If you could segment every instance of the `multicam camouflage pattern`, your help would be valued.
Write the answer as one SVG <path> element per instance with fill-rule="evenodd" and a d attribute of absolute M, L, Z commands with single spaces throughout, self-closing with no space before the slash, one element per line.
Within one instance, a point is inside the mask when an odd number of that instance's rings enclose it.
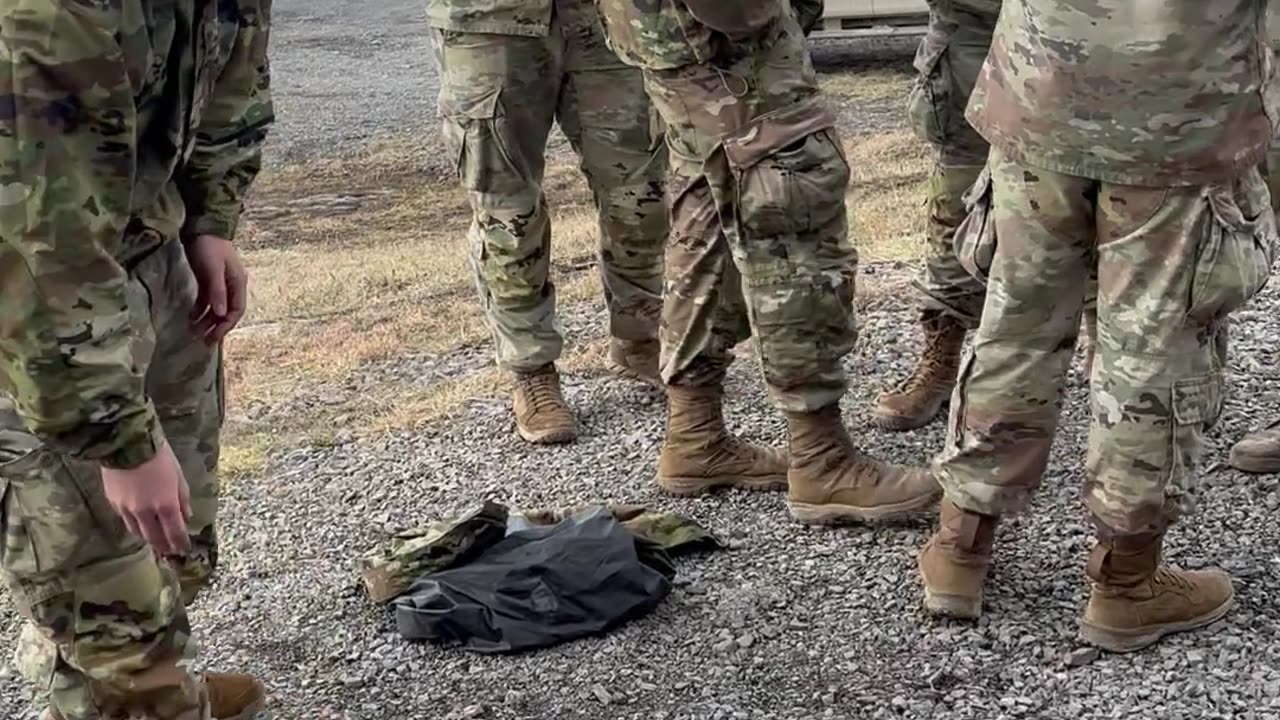
<path fill-rule="evenodd" d="M 573 516 L 592 511 L 600 504 L 588 504 L 556 509 L 511 510 L 499 503 L 488 501 L 460 515 L 394 534 L 386 544 L 358 561 L 359 573 L 371 600 L 380 603 L 388 602 L 405 593 L 421 576 L 465 563 L 502 540 L 509 531 L 528 526 L 553 525 Z M 608 505 L 607 510 L 638 540 L 663 551 L 672 553 L 722 547 L 720 541 L 693 521 L 675 514 L 656 511 L 638 505 Z"/>
<path fill-rule="evenodd" d="M 974 93 L 967 117 L 985 138 L 1021 165 L 1114 183 L 1154 187 L 1199 186 L 1254 170 L 1263 159 L 1280 115 L 1280 97 L 1272 55 L 1266 48 L 1265 0 L 1154 0 L 1137 4 L 1128 0 L 1025 0 L 1004 6 L 988 60 Z"/>
<path fill-rule="evenodd" d="M 719 383 L 731 358 L 731 348 L 752 330 L 774 404 L 787 411 L 812 411 L 838 402 L 846 387 L 841 361 L 857 339 L 851 308 L 858 256 L 849 241 L 844 198 L 850 171 L 830 113 L 819 96 L 816 76 L 806 54 L 802 30 L 791 12 L 778 12 L 775 21 L 752 39 L 734 41 L 699 22 L 682 2 L 664 3 L 660 8 L 631 0 L 598 0 L 611 45 L 628 62 L 643 68 L 649 94 L 666 123 L 672 168 L 668 180 L 672 219 L 661 334 L 663 379 L 670 384 L 693 386 Z M 752 0 L 752 5 L 777 3 L 773 0 Z"/>
<path fill-rule="evenodd" d="M 48 0 L 6 2 L 0 12 L 0 107 L 0 239 L 0 392 L 12 396 L 29 428 L 62 453 L 132 467 L 151 456 L 160 434 L 155 411 L 147 399 L 142 373 L 131 363 L 125 268 L 182 232 L 233 236 L 244 190 L 259 167 L 259 147 L 272 116 L 266 55 L 269 0 L 202 2 L 186 0 L 155 6 L 142 0 L 70 4 Z M 197 29 L 193 43 L 186 44 L 192 22 Z"/>
<path fill-rule="evenodd" d="M 410 529 L 394 534 L 383 547 L 358 560 L 359 573 L 371 600 L 380 603 L 387 602 L 407 591 L 412 583 L 421 575 L 446 569 L 462 562 L 497 543 L 506 535 L 509 509 L 499 503 L 489 501 L 461 515 L 434 522 L 424 527 Z"/>
<path fill-rule="evenodd" d="M 1191 187 L 1151 188 L 1117 185 L 1026 167 L 993 150 L 991 161 L 992 192 L 985 193 L 1000 240 L 995 247 L 984 315 L 954 393 L 948 440 L 936 468 L 949 499 L 965 509 L 995 516 L 1025 509 L 1045 470 L 1059 415 L 1064 378 L 1080 322 L 1086 279 L 1096 256 L 1098 279 L 1098 349 L 1093 371 L 1092 417 L 1085 485 L 1086 502 L 1104 536 L 1159 532 L 1191 506 L 1204 429 L 1220 413 L 1223 369 L 1216 346 L 1217 326 L 1265 285 L 1275 253 L 1276 227 L 1265 184 L 1256 168 L 1231 181 Z"/>
<path fill-rule="evenodd" d="M 164 434 L 182 466 L 191 493 L 190 553 L 160 563 L 129 534 L 104 497 L 98 463 L 71 457 L 43 443 L 26 429 L 11 400 L 0 398 L 0 525 L 5 529 L 0 555 L 0 574 L 33 624 L 15 660 L 32 682 L 44 688 L 53 677 L 57 705 L 66 720 L 95 717 L 92 707 L 104 691 L 128 698 L 132 682 L 159 683 L 154 692 L 165 702 L 189 702 L 187 680 L 176 676 L 176 667 L 149 663 L 186 652 L 184 608 L 206 586 L 216 567 L 218 551 L 215 523 L 219 491 L 216 473 L 221 422 L 220 353 L 192 337 L 189 319 L 196 295 L 195 283 L 180 243 L 167 243 L 140 261 L 129 277 L 132 356 L 143 374 Z M 157 717 L 187 718 L 181 713 Z"/>
<path fill-rule="evenodd" d="M 977 179 L 987 160 L 988 142 L 965 120 L 965 109 L 989 49 L 1000 10 L 1000 0 L 930 0 L 930 28 L 918 47 L 915 64 L 918 75 L 908 100 L 908 116 L 915 135 L 933 147 L 935 159 L 929 186 L 924 273 L 914 284 L 921 296 L 923 308 L 946 313 L 971 329 L 978 325 L 986 289 L 958 263 L 953 247 L 956 229 L 966 216 L 964 196 Z"/>
<path fill-rule="evenodd" d="M 52 700 L 65 720 L 145 713 L 154 718 L 192 720 L 208 716 L 203 690 L 181 663 L 191 650 L 183 605 L 207 581 L 217 561 L 216 533 L 218 434 L 222 418 L 220 353 L 192 336 L 189 323 L 197 288 L 178 238 L 200 234 L 234 237 L 243 195 L 259 169 L 261 144 L 273 117 L 266 55 L 271 0 L 80 3 L 22 0 L 0 8 L 0 100 L 0 294 L 0 572 L 30 626 L 24 633 L 17 663 L 39 687 L 52 689 Z M 163 437 L 173 447 L 191 488 L 190 555 L 159 561 L 126 531 L 103 496 L 98 466 L 133 467 L 151 457 Z"/>
<path fill-rule="evenodd" d="M 554 0 L 427 0 L 428 18 L 431 27 L 463 33 L 476 33 L 533 37 L 546 37 L 550 32 Z"/>
<path fill-rule="evenodd" d="M 436 28 L 432 33 L 441 76 L 439 107 L 445 137 L 457 160 L 458 175 L 469 196 L 475 217 L 470 232 L 470 259 L 502 369 L 532 371 L 559 358 L 564 342 L 555 313 L 555 287 L 549 276 L 552 228 L 542 185 L 547 138 L 556 121 L 579 156 L 598 210 L 601 272 L 613 338 L 629 341 L 656 340 L 662 288 L 662 254 L 668 231 L 662 183 L 667 163 L 661 128 L 646 98 L 641 73 L 623 64 L 607 49 L 597 16 L 590 0 L 556 0 L 548 37 L 464 33 Z"/>
<path fill-rule="evenodd" d="M 956 249 L 962 240 L 955 232 L 968 215 L 972 204 L 964 199 L 978 179 L 986 163 L 989 145 L 965 118 L 966 107 L 990 47 L 1002 0 L 931 0 L 929 29 L 918 49 L 914 65 L 919 73 L 908 100 L 908 118 L 915 134 L 934 148 L 934 161 L 927 198 L 928 216 L 923 274 L 913 284 L 920 294 L 922 309 L 945 313 L 972 330 L 979 322 L 986 292 L 983 282 L 961 263 Z M 1096 294 L 1092 277 L 1085 305 L 1092 308 Z"/>

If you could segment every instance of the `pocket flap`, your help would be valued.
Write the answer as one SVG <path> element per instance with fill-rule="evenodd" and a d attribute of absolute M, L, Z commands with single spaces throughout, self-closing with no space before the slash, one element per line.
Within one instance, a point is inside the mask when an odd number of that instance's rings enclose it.
<path fill-rule="evenodd" d="M 743 128 L 724 138 L 722 142 L 728 162 L 739 170 L 748 169 L 777 151 L 821 131 L 835 126 L 835 117 L 818 96 L 757 117 Z"/>
<path fill-rule="evenodd" d="M 438 105 L 440 114 L 445 117 L 478 120 L 491 119 L 498 116 L 500 92 L 499 87 L 477 94 L 455 93 L 449 94 L 441 93 Z"/>

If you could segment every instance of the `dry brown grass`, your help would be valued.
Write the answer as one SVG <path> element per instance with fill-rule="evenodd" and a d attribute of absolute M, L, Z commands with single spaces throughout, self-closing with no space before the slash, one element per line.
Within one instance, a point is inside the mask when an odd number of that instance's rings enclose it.
<path fill-rule="evenodd" d="M 485 338 L 486 332 L 466 258 L 466 236 L 470 215 L 464 194 L 452 179 L 422 171 L 434 149 L 407 140 L 381 143 L 357 155 L 277 169 L 265 175 L 256 190 L 242 247 L 252 278 L 251 308 L 245 322 L 228 341 L 228 378 L 231 416 L 239 418 L 250 405 L 285 403 L 302 389 L 342 385 L 365 365 L 399 355 L 437 352 Z M 229 428 L 222 467 L 230 475 L 258 471 L 272 448 L 302 441 L 321 443 L 343 429 L 359 434 L 412 428 L 448 415 L 474 396 L 502 396 L 510 389 L 504 376 L 490 366 L 478 372 L 425 387 L 384 387 L 339 406 L 304 407 L 291 415 L 288 429 L 234 421 Z M 851 139 L 847 148 L 856 176 L 848 203 L 855 236 L 864 261 L 915 257 L 923 221 L 921 205 L 928 159 L 923 148 L 905 132 Z M 574 267 L 554 269 L 561 303 L 599 302 L 600 288 L 596 272 L 585 268 L 595 253 L 596 223 L 585 183 L 575 167 L 558 163 L 547 170 L 547 190 L 553 211 L 553 259 Z M 855 80 L 843 75 L 828 81 L 844 96 L 877 98 L 901 93 L 901 76 L 873 73 Z M 570 349 L 562 364 L 573 372 L 600 367 L 604 344 L 579 342 Z M 347 204 L 326 201 L 332 194 L 359 198 Z"/>
<path fill-rule="evenodd" d="M 842 72 L 822 76 L 821 83 L 822 89 L 831 95 L 840 97 L 844 101 L 874 102 L 879 101 L 897 101 L 904 97 L 912 81 L 912 76 L 899 70 L 885 69 L 878 69 L 861 72 Z"/>
<path fill-rule="evenodd" d="M 228 381 L 231 415 L 257 403 L 272 405 L 293 398 L 299 389 L 340 383 L 365 364 L 403 354 L 438 352 L 455 345 L 479 340 L 487 335 L 466 258 L 466 235 L 470 216 L 464 193 L 449 179 L 434 178 L 418 171 L 424 150 L 410 144 L 388 143 L 355 157 L 281 169 L 262 178 L 250 215 L 270 218 L 251 222 L 242 245 L 252 281 L 250 310 L 243 325 L 228 340 Z M 353 430 L 384 430 L 443 415 L 469 397 L 500 390 L 498 374 L 491 372 L 433 386 L 428 393 L 407 396 L 395 387 L 345 406 L 309 409 L 291 422 L 288 431 L 231 424 L 223 466 L 228 475 L 256 470 L 271 447 L 305 438 L 314 442 L 332 434 L 334 417 L 345 416 Z M 546 188 L 553 204 L 554 257 L 558 263 L 592 256 L 595 248 L 595 221 L 584 184 L 573 167 L 551 168 Z M 598 297 L 598 282 L 592 273 L 553 271 L 564 303 Z M 304 199 L 337 192 L 352 196 L 373 192 L 359 206 L 336 214 Z"/>
<path fill-rule="evenodd" d="M 878 135 L 860 136 L 847 141 L 846 147 L 853 171 L 853 181 L 848 200 L 849 204 L 851 233 L 864 261 L 883 260 L 912 260 L 922 256 L 926 220 L 925 200 L 929 181 L 930 156 L 928 148 L 906 130 Z"/>

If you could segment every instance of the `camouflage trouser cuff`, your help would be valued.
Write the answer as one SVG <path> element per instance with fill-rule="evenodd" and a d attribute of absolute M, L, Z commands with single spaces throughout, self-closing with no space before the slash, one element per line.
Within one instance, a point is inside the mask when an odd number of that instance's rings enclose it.
<path fill-rule="evenodd" d="M 971 295 L 958 296 L 954 294 L 941 293 L 931 288 L 924 282 L 917 279 L 912 282 L 912 286 L 918 293 L 920 309 L 940 312 L 956 320 L 968 331 L 975 330 L 979 325 L 985 294 L 975 296 Z"/>

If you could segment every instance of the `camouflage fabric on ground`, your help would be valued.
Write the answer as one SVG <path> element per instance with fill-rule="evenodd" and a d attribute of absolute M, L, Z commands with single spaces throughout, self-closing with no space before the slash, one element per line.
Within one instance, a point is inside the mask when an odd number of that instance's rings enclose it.
<path fill-rule="evenodd" d="M 557 509 L 511 510 L 499 503 L 487 501 L 465 513 L 394 534 L 383 547 L 359 560 L 359 572 L 371 600 L 381 603 L 389 601 L 402 594 L 421 576 L 464 564 L 498 543 L 507 535 L 509 529 L 556 524 L 601 504 L 591 503 Z M 668 553 L 722 548 L 723 544 L 714 536 L 691 520 L 672 513 L 662 512 L 638 505 L 607 505 L 608 509 L 623 527 L 636 537 L 642 546 L 654 546 Z"/>

